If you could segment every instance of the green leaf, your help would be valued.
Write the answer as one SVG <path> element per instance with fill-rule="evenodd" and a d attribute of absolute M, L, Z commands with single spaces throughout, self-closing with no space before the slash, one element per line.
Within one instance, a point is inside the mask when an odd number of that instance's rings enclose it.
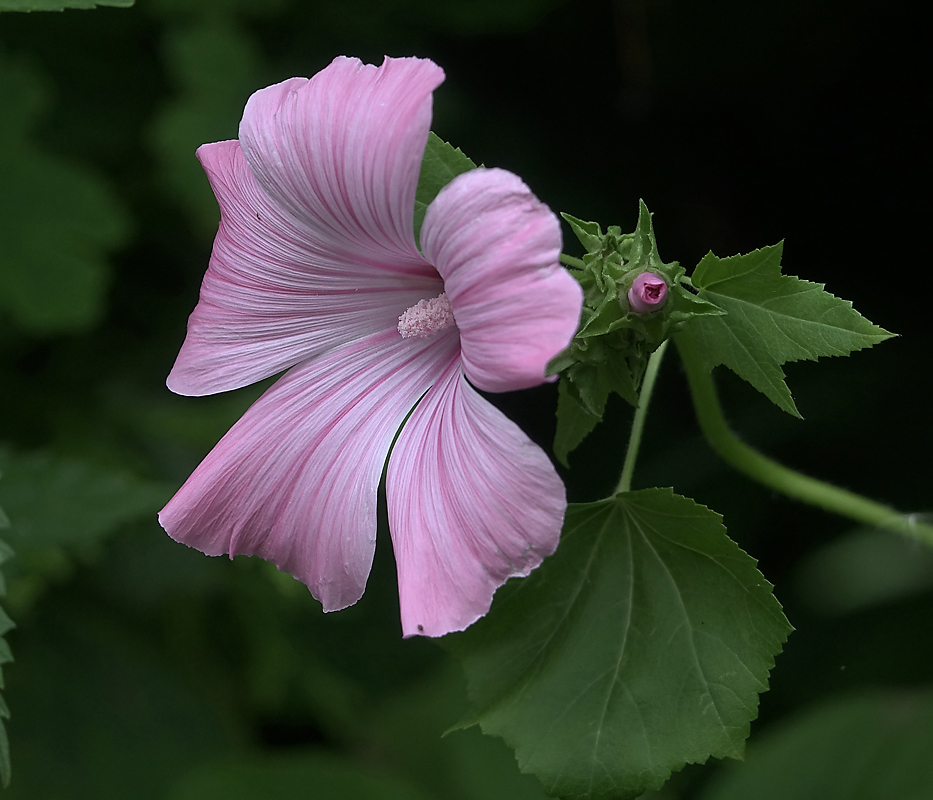
<path fill-rule="evenodd" d="M 132 7 L 136 0 L 0 0 L 0 11 L 20 11 L 24 12 L 39 11 L 62 11 L 66 9 L 91 9 L 101 6 L 127 8 Z"/>
<path fill-rule="evenodd" d="M 916 800 L 933 797 L 933 761 L 929 757 L 933 744 L 933 693 L 926 691 L 874 691 L 868 694 L 837 699 L 780 723 L 757 738 L 749 747 L 746 763 L 724 768 L 702 794 L 701 800 L 876 800 L 883 797 Z"/>
<path fill-rule="evenodd" d="M 105 256 L 125 239 L 128 218 L 104 182 L 94 172 L 36 148 L 28 139 L 28 131 L 43 103 L 43 90 L 37 77 L 29 71 L 0 59 L 0 242 L 0 313 L 8 314 L 20 326 L 32 332 L 44 334 L 86 328 L 98 320 L 103 311 L 110 270 Z"/>
<path fill-rule="evenodd" d="M 769 671 L 791 628 L 753 560 L 728 538 L 717 514 L 666 488 L 629 492 L 597 503 L 569 506 L 560 548 L 528 578 L 508 583 L 497 594 L 491 613 L 465 632 L 445 639 L 465 666 L 472 711 L 462 725 L 479 724 L 486 733 L 500 736 L 515 749 L 521 769 L 536 774 L 548 793 L 565 798 L 631 798 L 663 784 L 672 770 L 710 757 L 741 757 L 751 721 L 757 714 L 758 694 L 766 690 Z"/>
<path fill-rule="evenodd" d="M 694 271 L 693 280 L 701 299 L 708 300 L 727 312 L 724 316 L 703 317 L 692 320 L 684 331 L 696 341 L 697 350 L 702 353 L 708 369 L 724 364 L 791 415 L 800 416 L 785 381 L 781 365 L 793 361 L 843 355 L 876 344 L 894 335 L 868 321 L 854 310 L 850 302 L 839 299 L 825 291 L 823 285 L 780 274 L 783 243 L 744 254 L 721 259 L 709 252 Z"/>
<path fill-rule="evenodd" d="M 635 379 L 624 353 L 605 346 L 598 339 L 584 343 L 586 357 L 593 358 L 592 362 L 581 361 L 574 364 L 561 375 L 557 411 L 557 423 L 554 445 L 555 454 L 564 465 L 568 467 L 567 457 L 594 428 L 602 420 L 609 394 L 614 392 L 634 406 L 639 402 Z M 578 348 L 578 355 L 583 354 L 583 348 Z"/>
<path fill-rule="evenodd" d="M 565 378 L 561 378 L 558 388 L 557 423 L 553 447 L 555 456 L 564 466 L 568 466 L 568 456 L 596 426 L 602 419 L 602 409 L 598 415 L 590 412 L 580 400 L 573 383 Z M 603 409 L 607 398 L 603 397 Z"/>
<path fill-rule="evenodd" d="M 445 142 L 430 131 L 420 171 L 416 195 L 414 217 L 414 229 L 416 241 L 420 242 L 420 232 L 427 208 L 441 190 L 457 176 L 478 166 L 460 150 Z"/>

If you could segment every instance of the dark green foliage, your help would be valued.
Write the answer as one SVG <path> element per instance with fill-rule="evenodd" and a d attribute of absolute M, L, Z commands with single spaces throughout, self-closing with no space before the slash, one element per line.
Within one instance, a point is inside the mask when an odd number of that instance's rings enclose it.
<path fill-rule="evenodd" d="M 715 316 L 723 313 L 719 307 L 696 297 L 681 284 L 685 270 L 676 262 L 666 263 L 660 259 L 650 213 L 642 200 L 639 205 L 638 223 L 634 232 L 623 234 L 618 226 L 611 226 L 604 235 L 598 223 L 579 220 L 567 214 L 563 216 L 587 251 L 583 259 L 584 268 L 571 270 L 584 289 L 583 317 L 579 331 L 568 349 L 550 364 L 551 372 L 561 372 L 561 402 L 558 407 L 554 450 L 559 460 L 566 465 L 568 455 L 602 419 L 609 393 L 614 392 L 633 406 L 638 406 L 638 393 L 649 357 L 671 332 L 697 316 Z M 663 308 L 650 314 L 637 314 L 630 308 L 627 293 L 634 279 L 645 270 L 663 276 L 668 286 L 668 298 Z"/>
<path fill-rule="evenodd" d="M 929 690 L 874 691 L 821 703 L 791 718 L 750 745 L 747 760 L 741 769 L 726 769 L 701 796 L 701 800 L 787 800 L 880 800 L 885 797 L 903 800 L 927 800 L 933 785 L 933 762 L 929 757 L 933 742 L 933 697 Z"/>
<path fill-rule="evenodd" d="M 92 170 L 46 151 L 29 140 L 29 133 L 42 106 L 47 104 L 41 80 L 31 69 L 5 58 L 0 50 L 0 173 L 4 187 L 0 195 L 0 311 L 26 330 L 41 334 L 86 328 L 101 320 L 111 271 L 105 255 L 126 239 L 128 224 L 126 214 L 103 179 Z"/>
<path fill-rule="evenodd" d="M 559 550 L 527 579 L 507 584 L 498 594 L 490 616 L 446 641 L 465 666 L 472 708 L 463 724 L 479 724 L 485 732 L 501 736 L 514 748 L 521 768 L 537 775 L 549 794 L 566 798 L 636 798 L 647 789 L 660 787 L 673 771 L 711 756 L 741 758 L 750 722 L 757 716 L 758 694 L 767 689 L 768 673 L 791 628 L 755 563 L 728 538 L 718 515 L 663 488 L 621 494 L 601 502 L 569 507 Z"/>
<path fill-rule="evenodd" d="M 789 361 L 844 355 L 876 344 L 894 335 L 868 321 L 852 308 L 852 304 L 827 293 L 821 285 L 780 273 L 783 243 L 744 254 L 721 259 L 709 252 L 699 263 L 692 277 L 701 297 L 717 305 L 726 312 L 723 316 L 700 319 L 691 324 L 687 333 L 696 340 L 708 368 L 724 364 L 750 383 L 786 412 L 800 417 L 780 366 Z"/>

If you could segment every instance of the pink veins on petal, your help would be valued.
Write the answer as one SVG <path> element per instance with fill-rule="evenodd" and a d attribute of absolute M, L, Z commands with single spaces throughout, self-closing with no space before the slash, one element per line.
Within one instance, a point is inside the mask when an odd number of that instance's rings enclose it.
<path fill-rule="evenodd" d="M 387 504 L 397 564 L 403 634 L 437 636 L 466 627 L 488 611 L 495 590 L 511 576 L 528 575 L 557 545 L 566 503 L 563 485 L 543 451 L 472 388 L 505 392 L 542 383 L 548 361 L 568 344 L 577 329 L 582 301 L 580 286 L 558 264 L 561 241 L 558 220 L 516 176 L 499 169 L 476 169 L 457 177 L 440 192 L 425 212 L 420 252 L 413 233 L 415 191 L 430 126 L 433 90 L 443 81 L 443 71 L 429 59 L 386 59 L 379 68 L 342 56 L 311 79 L 294 78 L 254 93 L 245 107 L 238 140 L 203 145 L 197 152 L 220 205 L 221 219 L 207 272 L 168 386 L 182 395 L 204 395 L 235 388 L 285 372 L 208 454 L 158 516 L 169 536 L 211 555 L 259 554 L 305 583 L 327 612 L 353 604 L 362 596 L 374 554 L 378 485 L 388 457 Z"/>

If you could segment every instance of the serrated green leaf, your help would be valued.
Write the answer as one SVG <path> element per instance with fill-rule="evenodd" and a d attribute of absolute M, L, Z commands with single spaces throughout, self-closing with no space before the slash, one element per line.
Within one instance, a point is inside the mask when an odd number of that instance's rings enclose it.
<path fill-rule="evenodd" d="M 93 9 L 100 6 L 128 8 L 134 5 L 135 0 L 0 0 L 0 11 L 19 11 L 23 12 L 40 11 L 62 11 L 66 9 Z"/>
<path fill-rule="evenodd" d="M 463 633 L 445 639 L 465 669 L 472 709 L 463 725 L 478 723 L 486 733 L 501 736 L 514 749 L 522 770 L 536 774 L 548 793 L 565 798 L 633 798 L 662 784 L 673 770 L 714 757 L 740 757 L 775 658 L 791 629 L 755 562 L 727 537 L 719 515 L 665 488 L 628 492 L 598 503 L 569 506 L 559 550 L 528 578 L 506 584 L 497 594 L 491 613 Z"/>
<path fill-rule="evenodd" d="M 443 187 L 460 174 L 476 168 L 476 164 L 459 149 L 445 142 L 430 131 L 420 171 L 416 194 L 414 216 L 414 231 L 416 241 L 420 243 L 420 232 L 427 208 Z"/>
<path fill-rule="evenodd" d="M 558 385 L 557 422 L 553 447 L 554 453 L 560 463 L 567 467 L 569 453 L 575 449 L 602 419 L 602 413 L 596 415 L 588 411 L 578 398 L 571 382 L 566 378 L 562 377 Z"/>
<path fill-rule="evenodd" d="M 750 744 L 746 763 L 726 766 L 701 795 L 701 800 L 876 800 L 891 798 L 921 800 L 933 796 L 933 761 L 929 757 L 933 744 L 933 693 L 926 691 L 874 691 L 865 694 L 835 699 L 780 723 Z"/>
<path fill-rule="evenodd" d="M 709 252 L 694 271 L 693 282 L 703 300 L 710 301 L 727 313 L 723 316 L 702 317 L 691 321 L 683 332 L 694 339 L 708 370 L 722 363 L 754 386 L 787 413 L 800 417 L 780 366 L 787 362 L 843 355 L 876 344 L 894 335 L 868 321 L 852 308 L 851 303 L 837 298 L 825 291 L 823 285 L 782 274 L 780 265 L 783 243 L 744 254 L 721 259 Z"/>
<path fill-rule="evenodd" d="M 10 316 L 19 326 L 39 334 L 85 328 L 95 323 L 102 313 L 110 269 L 105 256 L 124 240 L 128 225 L 124 211 L 99 176 L 81 165 L 73 164 L 35 147 L 26 134 L 43 102 L 41 83 L 34 74 L 13 64 L 0 62 L 0 225 L 0 312 Z"/>

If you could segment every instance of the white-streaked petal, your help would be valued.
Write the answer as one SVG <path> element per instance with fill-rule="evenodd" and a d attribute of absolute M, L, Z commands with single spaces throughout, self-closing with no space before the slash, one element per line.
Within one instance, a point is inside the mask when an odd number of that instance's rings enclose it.
<path fill-rule="evenodd" d="M 569 344 L 578 327 L 582 304 L 581 286 L 559 264 L 561 236 L 558 218 L 536 198 L 517 176 L 500 169 L 476 169 L 458 176 L 441 191 L 427 210 L 421 236 L 424 254 L 440 272 L 460 332 L 464 371 L 472 383 L 483 390 L 497 392 L 526 388 L 544 382 L 547 363 Z"/>
<path fill-rule="evenodd" d="M 393 262 L 397 271 L 422 274 L 424 268 L 414 240 L 413 223 L 415 192 L 431 121 L 433 91 L 444 80 L 444 72 L 430 60 L 414 58 L 385 59 L 380 68 L 341 56 L 309 80 L 295 78 L 257 92 L 248 100 L 240 127 L 240 140 L 250 167 L 265 190 L 334 251 L 361 264 Z"/>
<path fill-rule="evenodd" d="M 281 206 L 271 200 L 253 176 L 236 140 L 201 146 L 198 152 L 221 208 L 221 220 L 207 272 L 202 283 L 199 302 L 189 319 L 187 335 L 168 380 L 168 387 L 179 394 L 200 395 L 229 390 L 266 378 L 342 343 L 396 326 L 399 314 L 422 298 L 437 293 L 442 285 L 435 271 L 425 266 L 425 274 L 403 274 L 377 266 L 353 263 L 327 249 L 327 243 L 314 239 L 314 231 L 304 227 Z"/>
<path fill-rule="evenodd" d="M 464 629 L 488 611 L 495 590 L 510 577 L 526 575 L 557 547 L 566 504 L 564 487 L 546 455 L 520 429 L 470 387 L 455 364 L 421 401 L 401 432 L 390 457 L 387 475 L 387 498 L 389 519 L 398 570 L 403 635 L 438 636 Z"/>
<path fill-rule="evenodd" d="M 406 414 L 438 376 L 457 360 L 457 338 L 452 332 L 429 339 L 403 340 L 394 329 L 345 345 L 292 370 L 267 391 L 225 435 L 159 515 L 160 522 L 171 537 L 210 555 L 260 555 L 305 583 L 328 612 L 356 603 L 363 592 L 372 561 L 376 532 L 377 489 L 389 447 Z"/>

